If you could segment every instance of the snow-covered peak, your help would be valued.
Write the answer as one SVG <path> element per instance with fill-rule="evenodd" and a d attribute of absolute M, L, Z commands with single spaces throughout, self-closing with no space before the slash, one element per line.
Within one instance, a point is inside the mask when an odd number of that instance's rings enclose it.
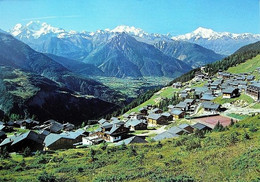
<path fill-rule="evenodd" d="M 245 33 L 239 34 L 227 32 L 216 32 L 211 29 L 203 28 L 204 27 L 200 27 L 190 33 L 173 37 L 171 38 L 174 40 L 188 40 L 186 41 L 193 40 L 205 39 L 209 40 L 226 39 L 237 39 L 254 38 L 259 38 L 260 36 L 259 34 L 255 34 Z"/>
<path fill-rule="evenodd" d="M 204 38 L 208 38 L 216 34 L 217 33 L 212 30 L 213 29 L 202 28 L 204 27 L 200 27 L 198 28 L 192 32 L 193 34 L 202 36 Z"/>
<path fill-rule="evenodd" d="M 16 24 L 12 30 L 9 32 L 14 36 L 18 36 L 22 38 L 28 38 L 32 37 L 36 39 L 43 35 L 50 34 L 58 34 L 63 33 L 66 31 L 64 30 L 59 28 L 53 27 L 50 25 L 44 22 L 42 23 L 39 21 L 31 21 L 25 25 L 20 24 Z"/>
<path fill-rule="evenodd" d="M 121 26 L 118 26 L 115 28 L 111 30 L 110 31 L 110 32 L 119 33 L 123 33 L 123 32 L 137 36 L 141 36 L 146 35 L 148 34 L 141 29 L 140 28 L 136 28 L 133 26 L 129 27 L 131 26 L 119 25 Z"/>

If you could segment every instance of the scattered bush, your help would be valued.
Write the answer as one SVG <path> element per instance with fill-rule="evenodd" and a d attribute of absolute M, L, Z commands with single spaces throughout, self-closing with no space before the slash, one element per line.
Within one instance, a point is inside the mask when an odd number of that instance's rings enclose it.
<path fill-rule="evenodd" d="M 38 176 L 38 180 L 41 182 L 56 182 L 57 180 L 57 179 L 54 175 L 50 174 L 49 174 L 45 171 Z"/>
<path fill-rule="evenodd" d="M 25 157 L 29 157 L 31 154 L 31 149 L 28 147 L 26 147 L 23 153 L 24 158 Z"/>
<path fill-rule="evenodd" d="M 229 137 L 230 143 L 233 144 L 234 144 L 239 141 L 238 135 L 240 135 L 236 132 L 232 132 Z"/>
<path fill-rule="evenodd" d="M 0 148 L 0 158 L 5 159 L 10 158 L 10 155 L 7 149 L 7 147 L 3 147 L 5 148 Z"/>
<path fill-rule="evenodd" d="M 239 156 L 239 158 L 233 162 L 233 169 L 250 170 L 250 168 L 259 169 L 260 153 L 260 148 L 256 149 L 254 149 L 247 152 Z"/>
<path fill-rule="evenodd" d="M 257 132 L 258 130 L 258 128 L 253 125 L 252 124 L 249 128 L 249 131 L 252 132 Z"/>

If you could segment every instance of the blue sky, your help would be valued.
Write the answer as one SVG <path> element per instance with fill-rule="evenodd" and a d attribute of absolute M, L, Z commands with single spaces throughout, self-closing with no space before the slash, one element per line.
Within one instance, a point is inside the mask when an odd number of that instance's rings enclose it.
<path fill-rule="evenodd" d="M 49 23 L 54 26 L 63 28 L 67 30 L 88 31 L 94 31 L 98 29 L 113 28 L 119 25 L 127 25 L 137 27 L 149 32 L 177 35 L 193 31 L 199 26 L 207 28 L 211 28 L 216 31 L 227 31 L 237 33 L 247 32 L 256 33 L 260 33 L 259 0 L 0 0 L 0 28 L 4 30 L 8 30 L 18 23 L 25 24 L 31 20 L 38 20 Z"/>

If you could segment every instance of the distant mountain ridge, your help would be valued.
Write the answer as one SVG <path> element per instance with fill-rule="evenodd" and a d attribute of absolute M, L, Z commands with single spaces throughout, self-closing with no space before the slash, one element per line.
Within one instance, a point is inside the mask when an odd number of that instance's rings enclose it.
<path fill-rule="evenodd" d="M 156 43 L 163 41 L 178 44 L 178 48 L 175 48 L 173 53 L 168 52 L 167 56 L 177 59 L 189 64 L 190 67 L 196 67 L 221 59 L 222 55 L 212 53 L 207 55 L 209 51 L 203 47 L 197 48 L 191 44 L 181 41 L 173 41 L 170 34 L 165 35 L 153 33 L 148 33 L 139 28 L 121 25 L 113 29 L 98 30 L 95 32 L 89 32 L 85 31 L 81 32 L 71 31 L 67 31 L 61 28 L 57 28 L 47 24 L 37 21 L 35 22 L 30 22 L 25 25 L 18 24 L 9 32 L 14 36 L 30 46 L 37 51 L 67 58 L 73 60 L 84 61 L 98 52 L 100 55 L 106 55 L 107 57 L 100 57 L 94 56 L 98 59 L 102 59 L 107 60 L 109 56 L 109 55 L 105 53 L 101 54 L 99 50 L 104 50 L 103 47 L 110 43 L 113 38 L 124 33 L 136 39 L 137 41 L 136 46 L 141 46 L 145 43 L 156 47 Z M 107 70 L 105 75 L 121 77 L 128 74 L 119 74 L 114 69 Z M 140 76 L 140 73 L 130 73 L 131 72 L 135 72 L 131 70 L 128 75 L 136 76 Z M 184 51 L 179 48 L 187 46 Z M 159 48 L 159 50 L 164 54 L 163 50 Z M 121 63 L 119 59 L 116 63 Z M 139 52 L 140 56 L 144 53 Z M 119 49 L 116 51 L 121 51 L 123 49 Z M 173 77 L 178 74 L 173 75 L 169 75 Z M 158 74 L 162 76 L 166 74 Z M 121 58 L 118 55 L 117 59 Z M 131 59 L 135 59 L 133 56 Z M 136 60 L 132 60 L 134 63 Z M 160 63 L 163 60 L 159 60 Z M 119 54 L 124 54 L 123 52 Z"/>
<path fill-rule="evenodd" d="M 204 47 L 212 50 L 220 54 L 229 55 L 233 53 L 241 47 L 258 41 L 260 40 L 260 34 L 256 34 L 246 33 L 239 34 L 227 32 L 216 32 L 211 29 L 203 28 L 204 27 L 200 27 L 194 31 L 193 32 L 182 35 L 172 37 L 173 40 L 186 41 L 198 44 Z"/>
<path fill-rule="evenodd" d="M 152 76 L 161 76 L 174 77 L 186 72 L 192 68 L 185 63 L 181 61 L 171 57 L 166 56 L 162 52 L 158 50 L 153 46 L 145 43 L 139 42 L 134 38 L 125 33 L 114 36 L 107 44 L 95 50 L 86 57 L 83 62 L 95 65 L 103 71 L 108 76 L 129 77 Z"/>

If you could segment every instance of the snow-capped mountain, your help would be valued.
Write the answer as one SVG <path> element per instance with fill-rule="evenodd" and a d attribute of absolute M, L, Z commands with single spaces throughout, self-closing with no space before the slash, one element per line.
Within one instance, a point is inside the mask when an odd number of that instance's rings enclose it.
<path fill-rule="evenodd" d="M 24 26 L 21 24 L 17 24 L 11 31 L 12 35 L 17 37 L 24 38 L 32 38 L 36 39 L 44 35 L 49 34 L 61 34 L 66 32 L 64 31 L 66 30 L 54 27 L 46 23 L 42 23 L 39 21 L 31 21 Z"/>
<path fill-rule="evenodd" d="M 236 50 L 245 45 L 256 42 L 260 40 L 260 34 L 243 33 L 241 34 L 226 32 L 216 32 L 211 29 L 209 29 L 200 27 L 190 33 L 173 37 L 171 38 L 174 40 L 189 41 L 187 42 L 195 43 L 212 50 L 216 52 L 216 53 L 228 55 L 234 53 Z"/>
<path fill-rule="evenodd" d="M 121 25 L 113 29 L 98 30 L 94 32 L 89 32 L 85 31 L 81 32 L 71 31 L 67 31 L 61 28 L 54 27 L 46 23 L 42 23 L 38 21 L 34 21 L 25 25 L 17 24 L 10 32 L 13 36 L 27 44 L 37 51 L 63 57 L 74 60 L 83 61 L 88 57 L 95 54 L 96 60 L 106 60 L 112 53 L 110 49 L 106 49 L 113 38 L 123 34 L 125 34 L 135 39 L 135 43 L 137 47 L 143 47 L 143 43 L 148 44 L 158 50 L 172 58 L 178 59 L 192 67 L 197 67 L 221 59 L 223 56 L 210 51 L 207 49 L 194 44 L 181 41 L 175 41 L 170 38 L 173 37 L 169 34 L 166 35 L 146 32 L 144 30 L 130 26 Z M 112 45 L 117 47 L 117 51 L 116 54 L 122 54 L 126 52 L 125 39 L 120 39 L 122 41 L 116 42 Z M 132 53 L 130 55 L 138 55 L 145 57 L 147 52 L 142 49 L 144 52 Z M 116 56 L 117 60 L 113 63 L 121 64 L 120 56 Z M 163 49 L 158 43 L 162 41 L 166 43 Z M 135 56 L 132 56 L 130 61 L 137 61 Z M 107 75 L 112 75 L 114 74 L 107 73 Z M 136 51 L 138 49 L 132 49 Z"/>

